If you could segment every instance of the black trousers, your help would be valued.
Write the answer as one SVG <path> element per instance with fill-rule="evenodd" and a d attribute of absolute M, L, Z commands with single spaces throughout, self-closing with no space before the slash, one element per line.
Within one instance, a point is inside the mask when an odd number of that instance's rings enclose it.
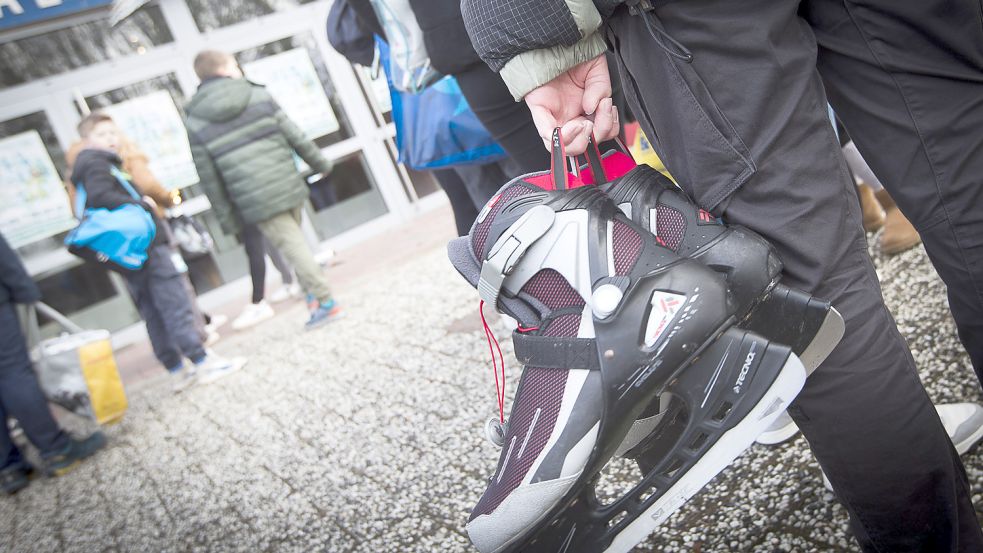
<path fill-rule="evenodd" d="M 607 37 L 617 54 L 625 91 L 634 112 L 673 176 L 704 208 L 765 235 L 779 250 L 785 265 L 785 282 L 831 300 L 844 317 L 847 329 L 843 341 L 809 380 L 790 410 L 849 513 L 856 537 L 865 551 L 983 551 L 983 537 L 971 502 L 966 474 L 920 381 L 911 355 L 881 297 L 878 280 L 867 252 L 856 193 L 827 115 L 825 87 L 817 66 L 817 52 L 822 51 L 820 68 L 837 95 L 836 109 L 874 167 L 903 207 L 922 201 L 923 196 L 944 195 L 936 182 L 902 175 L 920 163 L 917 135 L 903 140 L 913 150 L 898 152 L 884 133 L 909 134 L 921 126 L 905 119 L 904 104 L 911 88 L 871 61 L 870 46 L 887 47 L 882 40 L 856 40 L 864 32 L 902 36 L 915 30 L 895 28 L 901 21 L 890 16 L 894 1 L 864 14 L 880 13 L 880 21 L 866 23 L 849 13 L 859 2 L 812 1 L 801 6 L 799 0 L 688 0 L 664 4 L 648 15 L 651 26 L 678 41 L 678 47 L 622 8 L 608 21 Z M 976 117 L 975 132 L 965 128 L 953 137 L 940 121 L 933 134 L 921 136 L 921 144 L 945 144 L 944 151 L 976 148 L 974 163 L 950 154 L 955 174 L 979 164 L 983 126 L 978 120 L 982 89 L 973 100 L 962 94 L 957 112 Z M 941 5 L 960 4 L 966 18 L 975 13 L 975 36 L 966 24 L 955 28 L 964 35 L 958 42 L 970 50 L 983 48 L 978 3 L 927 1 L 916 4 L 926 13 L 907 22 L 913 26 L 935 17 Z M 935 248 L 932 225 L 952 224 L 912 211 L 914 221 L 928 232 L 924 239 L 934 260 L 965 257 L 972 252 L 952 249 L 963 234 L 950 228 L 951 239 Z M 942 87 L 950 76 L 957 91 L 969 87 L 965 73 L 947 69 L 940 54 L 917 68 L 940 76 L 932 81 Z M 974 188 L 978 197 L 983 170 L 955 188 Z M 893 158 L 900 167 L 882 175 L 880 168 Z M 893 96 L 885 88 L 894 80 Z"/>

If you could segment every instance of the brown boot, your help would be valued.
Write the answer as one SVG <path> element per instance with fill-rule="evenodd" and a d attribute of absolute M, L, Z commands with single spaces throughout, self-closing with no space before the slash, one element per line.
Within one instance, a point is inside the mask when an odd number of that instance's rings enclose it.
<path fill-rule="evenodd" d="M 917 245 L 921 242 L 920 236 L 908 219 L 902 214 L 886 190 L 880 190 L 875 194 L 877 199 L 884 208 L 886 213 L 883 233 L 880 238 L 881 251 L 888 255 L 893 255 L 907 250 Z"/>
<path fill-rule="evenodd" d="M 861 204 L 863 220 L 863 227 L 866 232 L 874 232 L 880 229 L 884 225 L 886 213 L 878 201 L 873 191 L 868 185 L 862 183 L 857 185 L 857 189 Z"/>

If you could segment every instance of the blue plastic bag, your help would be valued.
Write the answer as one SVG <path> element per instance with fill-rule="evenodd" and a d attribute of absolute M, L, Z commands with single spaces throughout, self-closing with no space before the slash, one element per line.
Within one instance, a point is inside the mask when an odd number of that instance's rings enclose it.
<path fill-rule="evenodd" d="M 504 150 L 491 136 L 471 110 L 454 77 L 446 76 L 416 94 L 398 91 L 392 84 L 388 66 L 388 48 L 385 42 L 376 37 L 381 65 L 385 68 L 392 102 L 392 115 L 396 130 L 396 143 L 399 154 L 398 161 L 416 170 L 431 170 L 456 165 L 483 164 L 494 162 L 506 157 Z"/>
<path fill-rule="evenodd" d="M 76 213 L 81 214 L 81 220 L 78 226 L 66 236 L 65 242 L 69 252 L 82 258 L 104 264 L 109 268 L 119 272 L 127 272 L 139 270 L 148 259 L 148 250 L 156 234 L 156 226 L 150 213 L 139 204 L 124 204 L 114 209 L 99 208 L 85 209 L 87 195 L 83 183 L 79 182 L 76 186 Z M 111 171 L 123 188 L 135 199 L 139 201 L 140 197 L 120 171 L 114 166 Z"/>

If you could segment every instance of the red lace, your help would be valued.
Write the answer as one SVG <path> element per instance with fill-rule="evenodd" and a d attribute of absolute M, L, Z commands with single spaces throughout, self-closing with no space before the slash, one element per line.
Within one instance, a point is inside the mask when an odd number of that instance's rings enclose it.
<path fill-rule="evenodd" d="M 486 321 L 483 312 L 484 301 L 482 300 L 479 305 L 479 310 L 493 364 L 493 370 L 495 377 L 496 391 L 500 413 L 500 420 L 504 425 L 505 374 L 504 359 L 498 342 Z M 500 370 L 495 358 L 495 351 L 492 347 L 493 342 L 501 364 Z M 501 379 L 499 379 L 499 369 L 501 372 Z"/>

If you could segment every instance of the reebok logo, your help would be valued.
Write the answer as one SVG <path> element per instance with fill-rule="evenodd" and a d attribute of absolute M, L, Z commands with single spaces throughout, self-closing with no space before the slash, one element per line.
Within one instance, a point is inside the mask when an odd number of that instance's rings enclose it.
<path fill-rule="evenodd" d="M 756 351 L 757 342 L 753 342 L 737 379 L 733 388 L 734 393 L 739 394 L 741 391 L 742 386 L 751 367 L 751 365 L 756 355 Z"/>

